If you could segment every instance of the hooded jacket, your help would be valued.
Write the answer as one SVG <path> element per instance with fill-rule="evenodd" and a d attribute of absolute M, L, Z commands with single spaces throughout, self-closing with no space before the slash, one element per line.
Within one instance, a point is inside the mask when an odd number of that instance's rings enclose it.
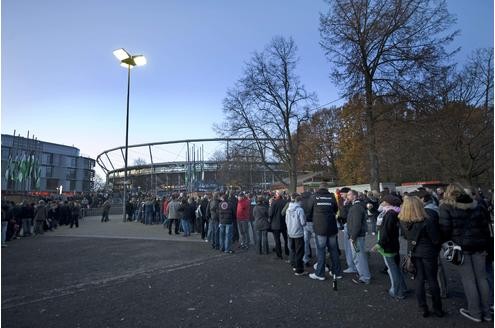
<path fill-rule="evenodd" d="M 347 217 L 347 225 L 350 239 L 355 240 L 359 237 L 365 237 L 367 229 L 367 211 L 363 202 L 356 200 L 350 208 Z"/>
<path fill-rule="evenodd" d="M 291 202 L 288 207 L 285 218 L 287 227 L 287 233 L 290 238 L 300 238 L 304 236 L 304 226 L 306 225 L 306 221 L 304 211 L 300 204 L 295 202 Z"/>
<path fill-rule="evenodd" d="M 335 214 L 336 214 L 337 210 L 337 203 L 335 197 L 326 189 L 320 189 L 311 197 L 311 209 L 314 231 L 316 235 L 327 236 L 333 236 L 338 232 Z"/>
<path fill-rule="evenodd" d="M 238 221 L 248 221 L 250 216 L 250 210 L 251 204 L 250 200 L 246 197 L 244 197 L 237 201 L 236 217 Z"/>
<path fill-rule="evenodd" d="M 268 207 L 266 206 L 257 204 L 254 208 L 253 210 L 254 222 L 254 226 L 257 231 L 266 230 L 270 229 L 270 225 L 268 221 Z"/>
<path fill-rule="evenodd" d="M 487 250 L 490 246 L 489 240 L 490 240 L 488 227 L 489 219 L 489 215 L 486 209 L 478 204 L 477 202 L 467 195 L 460 195 L 455 202 L 450 203 L 443 200 L 439 208 L 439 220 L 442 237 L 442 241 L 447 241 L 451 240 L 462 247 L 463 251 L 470 252 L 481 252 Z"/>
<path fill-rule="evenodd" d="M 381 246 L 385 253 L 391 253 L 398 254 L 400 249 L 399 236 L 399 226 L 398 213 L 397 208 L 391 207 L 383 210 L 385 211 L 382 223 L 379 227 L 379 239 L 378 244 Z"/>

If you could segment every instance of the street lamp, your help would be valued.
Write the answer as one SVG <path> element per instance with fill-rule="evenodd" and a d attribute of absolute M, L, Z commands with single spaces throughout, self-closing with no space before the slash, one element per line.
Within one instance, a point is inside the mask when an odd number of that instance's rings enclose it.
<path fill-rule="evenodd" d="M 125 156 L 124 160 L 125 164 L 124 171 L 123 196 L 123 221 L 126 222 L 126 207 L 127 185 L 127 176 L 128 154 L 128 139 L 129 117 L 129 105 L 130 83 L 130 70 L 135 66 L 142 66 L 146 64 L 146 58 L 142 55 L 130 55 L 125 49 L 121 48 L 114 51 L 113 53 L 120 62 L 122 67 L 127 68 L 128 72 L 127 102 L 126 119 L 126 129 L 125 152 Z"/>

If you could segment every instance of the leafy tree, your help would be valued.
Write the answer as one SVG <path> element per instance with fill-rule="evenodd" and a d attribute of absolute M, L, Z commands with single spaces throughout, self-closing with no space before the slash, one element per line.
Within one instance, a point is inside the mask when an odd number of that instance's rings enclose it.
<path fill-rule="evenodd" d="M 372 189 L 378 189 L 380 178 L 380 165 L 377 144 L 375 107 L 379 98 L 394 96 L 405 101 L 417 96 L 409 92 L 416 89 L 416 85 L 424 83 L 427 77 L 436 75 L 441 68 L 442 61 L 449 57 L 444 48 L 455 36 L 457 32 L 447 33 L 454 20 L 447 10 L 445 1 L 415 0 L 392 1 L 388 0 L 329 0 L 330 8 L 329 12 L 320 16 L 321 44 L 332 66 L 332 76 L 335 82 L 342 87 L 344 95 L 351 96 L 359 94 L 364 96 L 364 113 L 363 117 L 366 151 L 368 156 Z"/>

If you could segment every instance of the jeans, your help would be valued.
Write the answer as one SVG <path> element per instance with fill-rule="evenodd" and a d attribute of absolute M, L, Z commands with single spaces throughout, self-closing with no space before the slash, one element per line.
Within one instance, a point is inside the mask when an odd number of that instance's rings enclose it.
<path fill-rule="evenodd" d="M 44 232 L 43 225 L 44 221 L 42 220 L 37 220 L 35 221 L 34 230 L 34 234 L 43 234 Z"/>
<path fill-rule="evenodd" d="M 208 237 L 208 221 L 204 220 L 206 219 L 201 218 L 200 230 L 201 234 L 201 239 L 207 239 Z"/>
<path fill-rule="evenodd" d="M 181 224 L 184 234 L 184 236 L 190 236 L 191 230 L 190 223 L 188 219 L 181 219 Z"/>
<path fill-rule="evenodd" d="M 371 232 L 376 233 L 377 231 L 377 215 L 371 215 L 367 217 L 370 221 L 371 225 Z"/>
<path fill-rule="evenodd" d="M 231 251 L 232 244 L 233 230 L 233 224 L 220 224 L 219 227 L 219 242 L 220 250 L 226 252 L 226 253 L 230 251 Z"/>
<path fill-rule="evenodd" d="M 344 228 L 343 233 L 344 234 L 343 241 L 346 260 L 346 261 L 348 268 L 349 269 L 357 273 L 357 269 L 354 263 L 353 259 L 353 255 L 352 251 L 353 247 L 349 239 L 349 235 L 348 231 L 347 224 L 344 224 Z"/>
<path fill-rule="evenodd" d="M 353 257 L 353 261 L 358 273 L 360 280 L 366 283 L 369 283 L 371 276 L 369 269 L 367 255 L 365 245 L 365 237 L 358 237 L 354 242 L 357 246 L 359 252 L 356 252 L 354 246 L 351 246 L 351 249 Z"/>
<path fill-rule="evenodd" d="M 255 229 L 254 225 L 254 221 L 250 220 L 249 223 L 248 231 L 250 229 L 252 231 L 253 239 L 253 245 L 257 245 L 258 244 L 257 237 L 258 239 L 258 234 L 256 230 Z"/>
<path fill-rule="evenodd" d="M 79 216 L 75 215 L 74 215 L 71 217 L 70 228 L 72 228 L 74 224 L 77 227 L 79 227 Z"/>
<path fill-rule="evenodd" d="M 440 257 L 439 255 L 438 260 L 438 268 L 437 279 L 439 286 L 440 290 L 440 294 L 442 298 L 446 298 L 448 294 L 447 278 L 446 275 L 444 267 Z"/>
<path fill-rule="evenodd" d="M 220 248 L 219 239 L 219 224 L 210 220 L 209 224 L 208 233 L 208 240 L 210 240 L 213 249 L 218 249 Z"/>
<path fill-rule="evenodd" d="M 30 236 L 31 234 L 31 223 L 32 219 L 28 218 L 23 218 L 22 221 L 23 236 Z"/>
<path fill-rule="evenodd" d="M 109 212 L 104 210 L 102 214 L 101 222 L 105 222 L 109 221 Z"/>
<path fill-rule="evenodd" d="M 245 220 L 238 220 L 238 224 L 239 228 L 240 236 L 241 247 L 248 247 L 250 242 L 249 229 L 249 221 Z"/>
<path fill-rule="evenodd" d="M 468 310 L 471 315 L 479 319 L 483 316 L 489 316 L 489 289 L 486 272 L 486 253 L 484 252 L 469 253 L 465 252 L 464 255 L 464 263 L 458 267 L 467 301 L 468 305 Z"/>
<path fill-rule="evenodd" d="M 2 234 L 1 238 L 2 238 L 1 240 L 2 244 L 6 242 L 6 237 L 7 231 L 8 221 L 2 221 Z"/>
<path fill-rule="evenodd" d="M 326 248 L 329 251 L 332 263 L 332 273 L 338 276 L 342 275 L 338 252 L 337 233 L 331 236 L 327 236 L 315 235 L 316 248 L 317 264 L 315 274 L 320 277 L 325 277 Z"/>
<path fill-rule="evenodd" d="M 291 265 L 296 269 L 296 273 L 303 273 L 304 271 L 303 261 L 304 251 L 304 237 L 300 237 L 298 238 L 289 238 L 289 247 L 290 253 L 289 257 Z"/>
<path fill-rule="evenodd" d="M 308 263 L 311 259 L 312 254 L 311 247 L 311 240 L 314 232 L 313 223 L 314 222 L 306 222 L 306 224 L 304 227 L 304 244 L 305 242 L 304 251 L 303 263 Z"/>
<path fill-rule="evenodd" d="M 282 258 L 282 249 L 280 236 L 281 234 L 284 238 L 284 246 L 286 255 L 289 255 L 288 242 L 287 232 L 283 230 L 273 230 L 272 232 L 274 237 L 275 243 L 275 249 L 277 256 L 277 257 Z"/>
<path fill-rule="evenodd" d="M 268 238 L 268 234 L 267 230 L 259 230 L 261 231 L 256 231 L 256 246 L 257 244 L 256 250 L 258 254 L 268 254 L 269 252 Z"/>
<path fill-rule="evenodd" d="M 175 234 L 179 234 L 179 219 L 170 219 L 168 225 L 169 230 L 169 234 L 171 234 L 172 228 L 172 224 L 174 224 L 174 228 Z"/>
<path fill-rule="evenodd" d="M 442 311 L 442 304 L 440 294 L 440 290 L 437 279 L 437 275 L 438 265 L 437 258 L 419 258 L 413 256 L 412 259 L 414 264 L 416 268 L 416 275 L 415 279 L 416 283 L 416 295 L 419 307 L 424 310 L 429 308 L 428 307 L 426 299 L 425 286 L 425 279 L 428 283 L 429 287 L 432 296 L 433 308 L 434 311 Z"/>
<path fill-rule="evenodd" d="M 149 225 L 153 223 L 153 212 L 146 212 L 145 217 L 145 222 L 143 222 L 147 225 Z"/>
<path fill-rule="evenodd" d="M 401 271 L 395 260 L 394 256 L 389 257 L 383 256 L 384 261 L 388 271 L 387 270 L 390 279 L 391 285 L 389 291 L 389 295 L 393 297 L 397 297 L 402 298 L 407 289 L 407 286 Z"/>

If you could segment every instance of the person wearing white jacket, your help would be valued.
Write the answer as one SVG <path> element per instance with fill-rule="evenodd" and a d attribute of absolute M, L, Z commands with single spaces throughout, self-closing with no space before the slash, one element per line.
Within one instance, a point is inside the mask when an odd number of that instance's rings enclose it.
<path fill-rule="evenodd" d="M 291 202 L 286 212 L 286 218 L 287 231 L 289 238 L 289 244 L 290 256 L 289 254 L 290 263 L 296 276 L 300 276 L 305 274 L 303 262 L 304 250 L 304 227 L 306 224 L 306 220 L 303 208 L 301 206 L 301 196 L 295 192 L 291 197 Z"/>

